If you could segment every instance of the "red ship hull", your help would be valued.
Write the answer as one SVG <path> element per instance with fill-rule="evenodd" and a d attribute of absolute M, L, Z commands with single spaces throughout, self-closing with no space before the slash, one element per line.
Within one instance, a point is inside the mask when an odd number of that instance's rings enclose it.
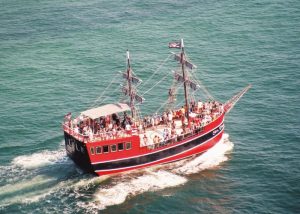
<path fill-rule="evenodd" d="M 102 141 L 95 141 L 91 142 L 82 138 L 76 137 L 72 131 L 64 126 L 66 151 L 70 158 L 85 171 L 97 174 L 98 176 L 125 172 L 126 171 L 139 169 L 172 162 L 184 159 L 194 155 L 197 155 L 202 153 L 213 147 L 222 137 L 224 130 L 224 113 L 215 120 L 201 129 L 197 129 L 190 133 L 179 136 L 176 142 L 171 140 L 154 148 L 150 148 L 146 146 L 141 146 L 140 141 L 140 137 L 137 135 L 133 135 L 129 137 Z M 126 148 L 128 143 L 130 143 L 130 148 Z M 96 153 L 100 148 L 101 152 Z M 123 144 L 122 148 L 118 146 Z M 107 152 L 104 148 L 108 148 Z"/>

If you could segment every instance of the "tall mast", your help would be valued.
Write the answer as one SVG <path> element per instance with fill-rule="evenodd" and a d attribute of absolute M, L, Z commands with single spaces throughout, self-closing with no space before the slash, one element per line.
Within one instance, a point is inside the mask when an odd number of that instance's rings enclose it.
<path fill-rule="evenodd" d="M 187 75 L 185 69 L 185 59 L 184 46 L 183 39 L 181 39 L 181 62 L 180 62 L 181 64 L 183 77 L 184 83 L 184 87 L 185 103 L 186 109 L 185 113 L 188 121 L 188 126 L 190 126 L 189 115 L 189 106 L 188 97 L 187 80 Z"/>
<path fill-rule="evenodd" d="M 188 120 L 188 126 L 190 126 L 189 113 L 189 95 L 188 90 L 189 88 L 195 91 L 200 87 L 197 83 L 192 80 L 189 79 L 188 70 L 193 70 L 191 69 L 197 68 L 197 66 L 188 61 L 186 58 L 184 50 L 184 45 L 183 40 L 182 38 L 180 42 L 177 42 L 179 41 L 169 43 L 169 48 L 181 48 L 181 54 L 171 53 L 174 54 L 174 59 L 180 63 L 181 64 L 181 68 L 182 74 L 178 71 L 173 71 L 174 73 L 174 77 L 177 82 L 179 82 L 183 83 L 184 89 L 184 94 L 186 111 L 185 114 Z"/>
<path fill-rule="evenodd" d="M 130 61 L 130 55 L 128 49 L 127 52 L 127 74 L 128 82 L 127 80 L 128 84 L 128 91 L 130 98 L 130 104 L 129 102 L 130 106 L 132 115 L 132 119 L 133 118 L 135 114 L 133 94 L 132 92 L 131 79 L 132 75 Z"/>
<path fill-rule="evenodd" d="M 127 83 L 127 85 L 122 87 L 122 91 L 124 94 L 125 95 L 129 97 L 130 101 L 129 100 L 129 105 L 131 109 L 132 118 L 135 118 L 136 116 L 136 111 L 137 113 L 135 106 L 135 101 L 139 103 L 142 103 L 144 100 L 144 98 L 139 95 L 138 94 L 135 87 L 135 84 L 140 83 L 141 81 L 140 79 L 136 77 L 132 71 L 130 61 L 130 55 L 128 49 L 127 52 L 127 70 L 121 74 L 126 81 Z"/>

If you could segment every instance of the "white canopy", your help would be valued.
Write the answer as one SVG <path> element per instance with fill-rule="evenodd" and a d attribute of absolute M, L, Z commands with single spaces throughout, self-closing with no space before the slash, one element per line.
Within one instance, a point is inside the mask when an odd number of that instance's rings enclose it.
<path fill-rule="evenodd" d="M 125 111 L 129 111 L 130 109 L 130 107 L 126 104 L 122 103 L 119 103 L 115 104 L 109 104 L 95 108 L 87 110 L 83 112 L 81 112 L 81 114 L 90 118 L 94 120 L 95 119 L 104 116 L 110 115 L 114 113 L 124 112 Z"/>

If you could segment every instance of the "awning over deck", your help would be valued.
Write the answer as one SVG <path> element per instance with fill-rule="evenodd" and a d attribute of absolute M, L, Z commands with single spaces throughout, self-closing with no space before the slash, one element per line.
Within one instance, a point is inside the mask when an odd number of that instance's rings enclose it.
<path fill-rule="evenodd" d="M 125 111 L 129 111 L 130 109 L 130 107 L 126 104 L 122 103 L 118 103 L 116 104 L 109 104 L 95 108 L 87 110 L 83 112 L 81 112 L 81 114 L 86 116 L 94 120 L 100 117 L 110 115 L 114 113 L 124 112 Z"/>

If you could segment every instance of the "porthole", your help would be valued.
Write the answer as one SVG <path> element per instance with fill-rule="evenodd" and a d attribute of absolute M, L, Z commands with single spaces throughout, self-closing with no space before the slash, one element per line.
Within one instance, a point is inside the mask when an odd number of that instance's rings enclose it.
<path fill-rule="evenodd" d="M 120 151 L 124 150 L 124 143 L 118 143 L 118 151 Z"/>
<path fill-rule="evenodd" d="M 109 152 L 109 148 L 108 145 L 104 145 L 103 148 L 103 153 L 108 153 Z"/>
<path fill-rule="evenodd" d="M 131 142 L 126 142 L 126 150 L 132 149 L 131 148 Z"/>
<path fill-rule="evenodd" d="M 96 149 L 96 154 L 101 154 L 102 152 L 102 150 L 100 146 L 97 146 Z"/>
<path fill-rule="evenodd" d="M 117 148 L 116 145 L 111 145 L 111 152 L 116 152 Z"/>
<path fill-rule="evenodd" d="M 95 153 L 94 154 L 95 150 L 94 152 L 94 147 L 91 147 L 90 150 L 91 155 L 94 155 Z"/>

